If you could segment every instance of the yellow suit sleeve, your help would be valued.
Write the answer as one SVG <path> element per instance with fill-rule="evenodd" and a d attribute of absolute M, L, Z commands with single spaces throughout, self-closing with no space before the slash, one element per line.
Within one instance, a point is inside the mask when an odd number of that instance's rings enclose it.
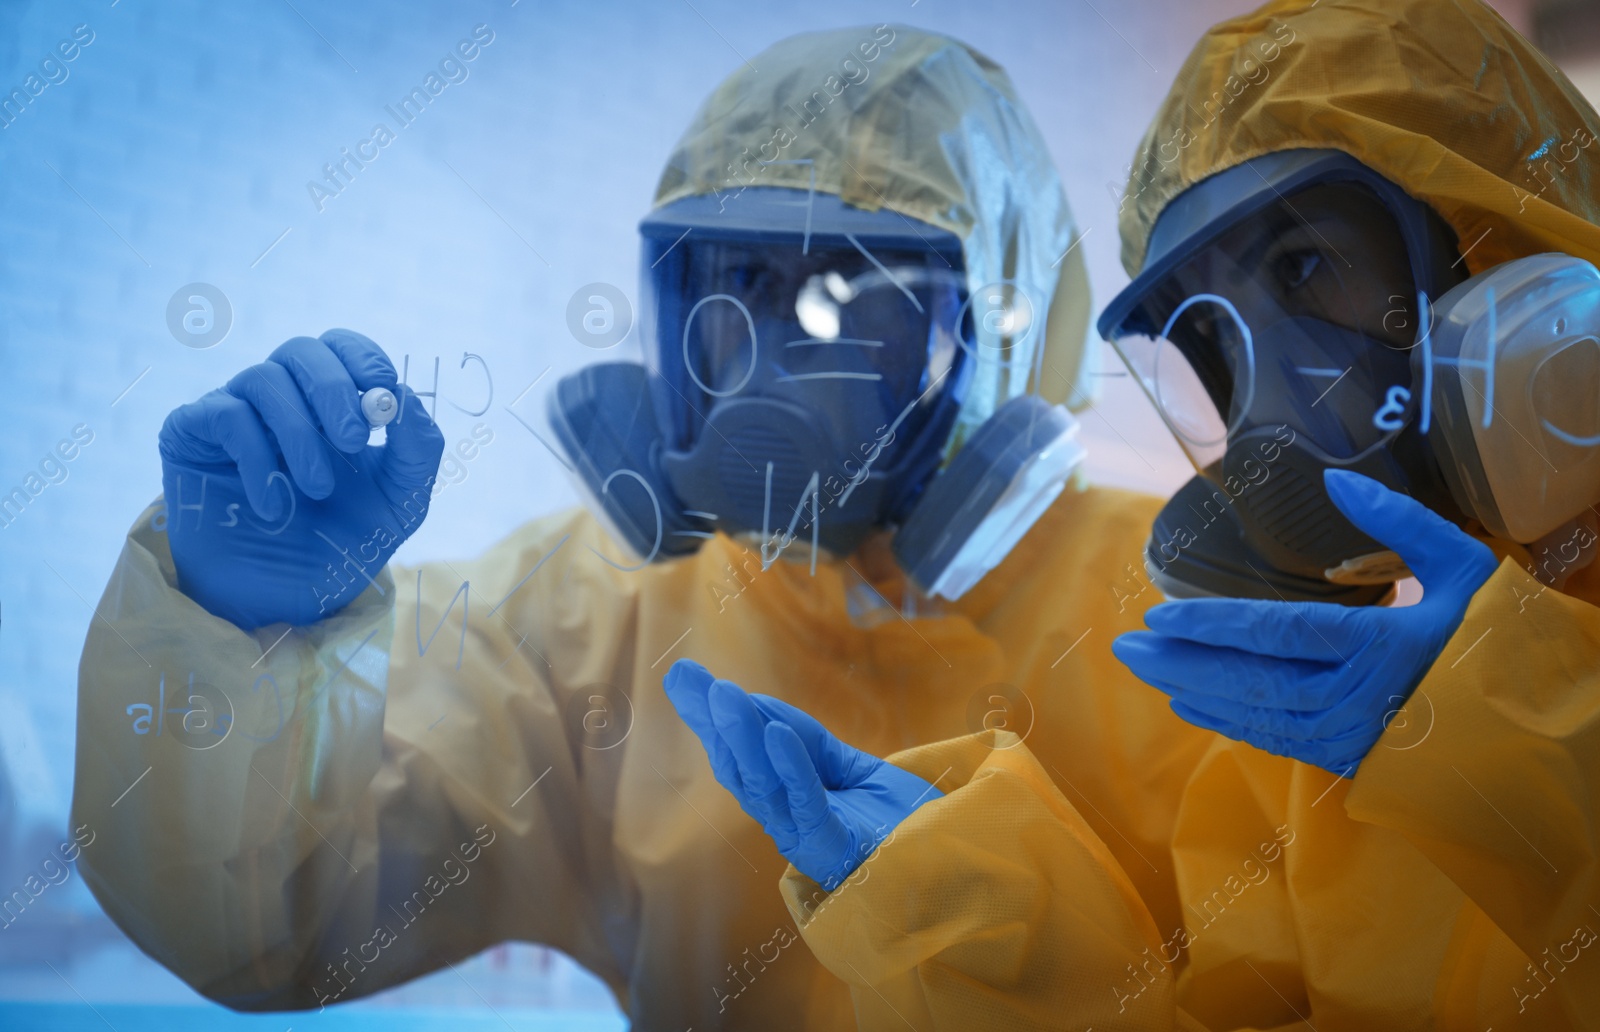
<path fill-rule="evenodd" d="M 1600 975 L 1580 970 L 1564 974 L 1570 965 L 1600 965 L 1590 954 L 1600 927 L 1600 687 L 1600 608 L 1544 586 L 1508 559 L 1474 597 L 1462 624 L 1408 704 L 1413 716 L 1432 712 L 1431 728 L 1420 742 L 1412 726 L 1402 748 L 1374 749 L 1361 766 L 1345 803 L 1350 817 L 1399 832 L 1462 891 L 1542 972 L 1527 983 L 1529 995 L 1547 986 L 1565 1005 L 1575 1028 L 1600 1028 Z"/>
<path fill-rule="evenodd" d="M 384 572 L 346 609 L 308 628 L 274 625 L 248 633 L 204 610 L 178 590 L 165 535 L 151 529 L 148 513 L 132 531 L 91 625 L 81 661 L 74 824 L 88 841 L 79 863 L 106 912 L 148 953 L 206 996 L 238 1009 L 304 1008 L 365 995 L 512 938 L 557 944 L 618 988 L 622 983 L 593 902 L 615 875 L 608 851 L 610 793 L 582 768 L 568 696 L 550 665 L 564 647 L 607 662 L 632 601 L 625 585 L 608 588 L 606 614 L 580 620 L 583 583 L 564 585 L 567 615 L 585 625 L 580 646 L 551 642 L 555 593 L 525 576 L 583 524 L 548 521 L 525 528 L 476 562 Z M 538 576 L 563 579 L 559 553 Z"/>
<path fill-rule="evenodd" d="M 1048 1029 L 1144 1030 L 1199 1029 L 1175 1007 L 1172 968 L 1160 963 L 1141 966 L 1162 948 L 1156 926 L 1131 883 L 1108 850 L 1014 734 L 993 731 L 901 752 L 891 761 L 944 788 L 947 794 L 920 807 L 832 895 L 790 866 L 780 888 L 805 941 L 824 966 L 850 985 L 860 1029 Z"/>

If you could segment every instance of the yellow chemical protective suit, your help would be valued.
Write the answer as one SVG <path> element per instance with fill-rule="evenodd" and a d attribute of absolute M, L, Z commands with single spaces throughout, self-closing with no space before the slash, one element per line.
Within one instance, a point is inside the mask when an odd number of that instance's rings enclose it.
<path fill-rule="evenodd" d="M 1146 786 L 1159 791 L 1183 782 L 1171 840 L 1154 846 L 1136 808 L 1118 813 L 1059 784 L 1082 767 L 1043 756 L 1061 747 L 1043 727 L 1022 745 L 995 733 L 919 748 L 894 758 L 948 793 L 921 808 L 831 897 L 791 868 L 783 888 L 808 944 L 830 970 L 852 984 L 863 1029 L 1315 1029 L 1319 1031 L 1600 1029 L 1600 568 L 1574 570 L 1588 531 L 1580 527 L 1536 558 L 1562 591 L 1535 581 L 1528 550 L 1499 543 L 1502 566 L 1475 596 L 1458 632 L 1352 780 L 1218 738 L 1194 770 Z M 1195 48 L 1140 148 L 1122 215 L 1125 265 L 1136 274 L 1152 224 L 1166 203 L 1197 180 L 1264 153 L 1299 147 L 1343 149 L 1433 206 L 1454 226 L 1473 272 L 1516 257 L 1554 249 L 1600 263 L 1600 201 L 1594 176 L 1597 116 L 1550 63 L 1477 0 L 1295 0 L 1216 26 Z M 1174 922 L 1163 905 L 1131 890 L 1172 873 L 1184 904 Z M 1163 814 L 1173 801 L 1150 797 L 1141 804 Z M 1131 733 L 1108 723 L 1078 735 Z"/>
<path fill-rule="evenodd" d="M 534 521 L 477 560 L 388 570 L 346 610 L 308 628 L 240 631 L 179 592 L 158 505 L 135 525 L 93 620 L 82 659 L 74 820 L 99 836 L 80 864 L 103 908 L 143 949 L 210 998 L 247 1009 L 309 1007 L 370 993 L 512 938 L 556 945 L 608 982 L 639 1030 L 848 1029 L 855 1023 L 853 994 L 802 945 L 777 888 L 785 861 L 712 776 L 701 745 L 664 697 L 660 677 L 682 655 L 806 709 L 854 744 L 882 755 L 1003 723 L 1039 743 L 1037 754 L 1093 823 L 1084 836 L 1098 862 L 1073 893 L 1102 900 L 1105 942 L 1127 943 L 1180 921 L 1177 884 L 1165 856 L 1183 783 L 1214 736 L 1183 723 L 1112 658 L 1108 645 L 1156 595 L 1131 570 L 1159 504 L 1153 498 L 1073 487 L 997 569 L 943 613 L 901 615 L 902 583 L 882 547 L 816 568 L 786 558 L 764 571 L 756 551 L 719 536 L 693 556 L 624 573 L 598 556 L 624 557 L 585 513 Z M 1043 143 L 999 68 L 960 45 L 896 25 L 799 37 L 759 56 L 707 102 L 667 168 L 658 201 L 715 189 L 731 198 L 746 180 L 820 189 L 952 229 L 963 237 L 969 279 L 1018 279 L 1047 318 L 1041 390 L 1065 397 L 1079 374 L 1088 300 L 1080 250 L 1059 261 L 1075 234 Z M 1023 387 L 1020 360 L 974 387 L 963 412 L 970 424 Z M 776 156 L 812 164 L 759 165 Z M 795 138 L 770 145 L 780 124 Z"/>

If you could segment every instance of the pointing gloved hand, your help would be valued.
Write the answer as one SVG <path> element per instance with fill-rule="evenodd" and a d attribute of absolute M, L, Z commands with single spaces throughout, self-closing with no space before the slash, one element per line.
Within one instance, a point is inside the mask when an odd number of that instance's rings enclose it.
<path fill-rule="evenodd" d="M 678 660 L 664 677 L 665 691 L 684 721 L 703 740 L 715 777 L 761 825 L 790 863 L 830 892 L 836 889 L 912 811 L 924 802 L 942 795 L 934 786 L 911 773 L 841 742 L 808 714 L 772 697 L 749 694 L 730 682 L 714 679 L 705 668 L 689 660 Z"/>
<path fill-rule="evenodd" d="M 401 543 L 415 531 L 425 517 L 444 443 L 440 430 L 376 344 L 358 333 L 335 329 L 317 338 L 297 337 L 276 348 L 267 361 L 243 370 L 223 387 L 171 412 L 158 435 L 166 507 L 165 524 L 181 590 L 209 611 L 247 630 L 279 621 L 303 626 L 333 614 L 367 587 Z M 392 390 L 401 405 L 399 417 L 387 424 L 385 445 L 368 446 L 370 427 L 362 412 L 360 392 L 376 388 Z"/>
<path fill-rule="evenodd" d="M 1419 604 L 1403 607 L 1348 607 L 1335 604 L 1228 599 L 1170 601 L 1152 608 L 1144 616 L 1150 631 L 1124 634 L 1113 643 L 1113 652 L 1142 680 L 1171 696 L 1172 711 L 1190 722 L 1279 755 L 1292 757 L 1348 778 L 1378 740 L 1392 715 L 1405 703 L 1461 623 L 1472 596 L 1493 573 L 1498 563 L 1490 549 L 1414 500 L 1350 471 L 1328 470 L 1324 479 L 1332 501 L 1356 526 L 1397 553 L 1422 583 L 1425 594 Z"/>

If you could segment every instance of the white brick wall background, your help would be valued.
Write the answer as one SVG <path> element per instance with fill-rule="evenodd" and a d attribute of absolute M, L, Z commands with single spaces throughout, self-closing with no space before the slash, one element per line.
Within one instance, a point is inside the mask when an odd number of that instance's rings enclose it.
<path fill-rule="evenodd" d="M 483 355 L 494 374 L 493 442 L 437 500 L 425 527 L 401 550 L 402 560 L 472 555 L 525 519 L 574 501 L 556 461 L 502 410 L 543 370 L 542 387 L 596 356 L 567 333 L 564 306 L 579 285 L 608 280 L 636 296 L 636 221 L 646 212 L 662 160 L 703 95 L 739 61 L 791 32 L 892 20 L 946 32 L 970 42 L 1006 66 L 1049 140 L 1083 229 L 1097 302 L 1122 286 L 1111 194 L 1150 114 L 1203 26 L 1255 5 L 1251 0 L 1059 0 L 972 4 L 943 0 L 826 0 L 778 5 L 726 0 L 331 3 L 327 0 L 0 2 L 0 89 L 11 90 L 77 25 L 89 24 L 95 39 L 0 137 L 0 495 L 21 483 L 59 439 L 84 422 L 95 439 L 0 537 L 0 892 L 39 864 L 65 821 L 71 787 L 77 658 L 91 614 L 130 522 L 160 490 L 155 435 L 167 411 L 217 385 L 288 337 L 348 325 L 411 361 L 414 386 L 441 356 L 441 394 L 480 406 L 481 374 L 457 368 L 464 350 Z M 88 999 L 194 998 L 119 938 L 75 877 L 0 937 L 0 997 L 74 998 L 36 959 L 49 954 Z M 1107 378 L 1107 400 L 1085 422 L 1096 478 L 1163 490 L 1180 483 L 1187 466 L 1127 379 Z M 454 43 L 485 22 L 496 38 L 430 107 L 318 214 L 304 184 L 389 117 L 383 108 L 419 83 Z M 464 970 L 492 986 L 497 1000 L 610 1007 L 601 990 L 539 950 L 502 950 Z M 191 280 L 217 284 L 235 308 L 230 335 L 209 351 L 180 346 L 165 326 L 168 297 Z M 396 991 L 397 1002 L 477 1003 L 449 975 Z M 475 420 L 441 404 L 439 417 L 451 442 L 466 435 Z M 636 333 L 605 358 L 636 357 Z M 516 408 L 533 422 L 538 390 Z"/>

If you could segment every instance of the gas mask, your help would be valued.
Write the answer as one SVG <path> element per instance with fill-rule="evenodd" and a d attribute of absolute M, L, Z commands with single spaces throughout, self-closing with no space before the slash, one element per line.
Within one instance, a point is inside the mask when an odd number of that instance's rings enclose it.
<path fill-rule="evenodd" d="M 753 187 L 731 200 L 714 196 L 687 197 L 658 209 L 643 221 L 641 331 L 647 364 L 603 363 L 585 368 L 558 383 L 549 406 L 551 426 L 593 507 L 640 559 L 628 569 L 693 552 L 718 531 L 759 544 L 763 568 L 796 543 L 798 556 L 849 555 L 877 528 L 896 528 L 895 557 L 923 591 L 955 599 L 998 562 L 1062 488 L 1081 455 L 1071 414 L 1030 395 L 1011 398 L 955 450 L 950 436 L 973 375 L 997 348 L 978 347 L 972 326 L 995 315 L 988 298 L 970 299 L 960 238 L 949 232 L 886 210 L 867 212 L 826 193 Z"/>
<path fill-rule="evenodd" d="M 1323 470 L 1353 469 L 1413 497 L 1457 524 L 1475 520 L 1494 536 L 1526 544 L 1562 527 L 1600 498 L 1600 338 L 1600 276 L 1589 263 L 1563 255 L 1538 255 L 1466 278 L 1451 233 L 1434 212 L 1344 153 L 1291 150 L 1260 158 L 1207 179 L 1172 201 L 1154 228 L 1148 267 L 1109 307 L 1099 323 L 1199 471 L 1159 514 L 1145 555 L 1151 578 L 1169 597 L 1224 596 L 1369 604 L 1381 601 L 1408 571 L 1396 556 L 1359 531 L 1335 508 L 1323 488 Z"/>
<path fill-rule="evenodd" d="M 1413 496 L 1450 519 L 1463 520 L 1425 433 L 1406 406 L 1413 390 L 1413 351 L 1423 335 L 1421 307 L 1461 281 L 1452 232 L 1431 210 L 1342 152 L 1290 151 L 1265 156 L 1207 179 L 1173 200 L 1155 225 L 1146 270 L 1108 307 L 1099 324 L 1200 472 L 1161 512 L 1145 556 L 1153 581 L 1172 597 L 1216 595 L 1369 603 L 1380 600 L 1406 571 L 1395 556 L 1354 527 L 1327 498 L 1321 473 L 1331 467 L 1351 469 Z"/>

